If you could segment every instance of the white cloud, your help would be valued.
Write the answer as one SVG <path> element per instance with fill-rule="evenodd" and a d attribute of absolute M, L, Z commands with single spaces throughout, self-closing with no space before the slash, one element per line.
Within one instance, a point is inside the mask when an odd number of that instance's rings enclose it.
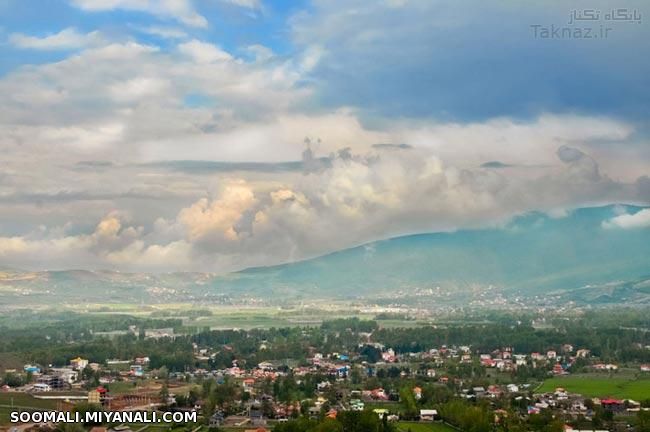
<path fill-rule="evenodd" d="M 5 262 L 18 266 L 44 265 L 58 268 L 80 264 L 96 268 L 166 271 L 170 269 L 228 271 L 250 266 L 275 264 L 308 257 L 383 238 L 402 234 L 496 225 L 521 212 L 573 207 L 600 201 L 608 202 L 631 199 L 635 191 L 634 185 L 614 182 L 604 175 L 594 176 L 588 169 L 576 169 L 587 155 L 572 159 L 539 174 L 519 176 L 479 167 L 468 169 L 446 164 L 425 148 L 378 148 L 361 154 L 346 150 L 328 157 L 328 162 L 307 173 L 288 173 L 238 172 L 206 176 L 202 187 L 191 186 L 201 178 L 190 174 L 154 173 L 145 177 L 140 169 L 136 177 L 128 177 L 129 170 L 106 167 L 106 176 L 87 175 L 83 178 L 107 179 L 111 189 L 126 183 L 130 185 L 153 181 L 165 188 L 187 189 L 191 193 L 179 201 L 160 200 L 155 195 L 138 204 L 120 201 L 126 213 L 138 215 L 142 222 L 127 224 L 125 215 L 112 212 L 102 218 L 90 234 L 66 235 L 67 230 L 53 229 L 26 234 L 0 237 L 0 254 Z M 611 226 L 636 227 L 648 223 L 650 211 L 633 215 L 620 215 L 608 222 Z M 156 210 L 160 205 L 177 213 L 165 219 L 158 217 Z M 60 208 L 64 216 L 75 217 L 68 206 L 48 208 Z M 87 223 L 88 215 L 83 213 L 78 223 Z"/>
<path fill-rule="evenodd" d="M 209 63 L 219 61 L 225 61 L 232 60 L 232 56 L 228 53 L 220 48 L 212 44 L 195 40 L 193 40 L 188 42 L 180 44 L 178 48 L 180 52 L 190 57 L 198 63 Z"/>
<path fill-rule="evenodd" d="M 322 61 L 324 49 L 316 46 L 290 59 L 272 55 L 261 47 L 252 48 L 256 61 L 237 59 L 213 44 L 192 39 L 170 50 L 131 42 L 92 47 L 58 62 L 18 69 L 0 77 L 0 150 L 4 156 L 0 174 L 0 254 L 3 262 L 20 267 L 80 267 L 165 271 L 172 269 L 222 271 L 299 259 L 386 237 L 408 233 L 490 225 L 527 210 L 550 210 L 606 202 L 636 201 L 646 182 L 635 180 L 641 173 L 626 169 L 638 157 L 634 152 L 603 153 L 603 142 L 627 143 L 636 135 L 633 125 L 609 117 L 545 114 L 524 122 L 505 117 L 473 122 L 446 122 L 408 117 L 364 124 L 355 106 L 326 110 L 315 107 L 308 72 Z M 258 170 L 196 164 L 183 170 L 181 160 L 268 163 Z M 302 170 L 276 163 L 297 160 L 305 149 L 305 137 L 310 138 Z M 487 161 L 501 161 L 507 168 L 480 167 Z M 199 96 L 199 103 L 188 103 L 188 96 Z M 172 161 L 158 166 L 151 161 Z M 33 229 L 47 222 L 46 230 Z M 647 172 L 643 159 L 638 165 Z"/>
<path fill-rule="evenodd" d="M 179 220 L 187 229 L 189 239 L 193 241 L 214 237 L 216 241 L 228 240 L 233 241 L 238 239 L 237 224 L 242 218 L 245 211 L 249 210 L 255 203 L 255 195 L 252 189 L 241 180 L 236 182 L 230 182 L 221 193 L 219 199 L 210 202 L 206 198 L 201 199 L 188 208 L 182 210 L 179 215 Z"/>
<path fill-rule="evenodd" d="M 169 81 L 155 77 L 138 77 L 128 80 L 118 82 L 110 86 L 110 92 L 114 100 L 119 101 L 136 101 L 141 100 L 152 95 L 163 95 L 169 88 Z"/>
<path fill-rule="evenodd" d="M 241 7 L 251 9 L 260 9 L 262 5 L 261 1 L 259 0 L 221 0 L 221 1 Z"/>
<path fill-rule="evenodd" d="M 184 39 L 188 37 L 188 34 L 184 31 L 178 28 L 173 27 L 157 26 L 148 26 L 146 27 L 136 27 L 136 30 L 143 33 L 148 34 L 167 39 Z"/>
<path fill-rule="evenodd" d="M 269 48 L 265 46 L 258 44 L 247 46 L 246 50 L 251 53 L 254 57 L 256 61 L 266 61 L 274 57 L 274 52 Z"/>
<path fill-rule="evenodd" d="M 27 35 L 20 33 L 12 33 L 9 37 L 9 42 L 15 46 L 20 48 L 42 50 L 64 50 L 85 48 L 86 46 L 98 45 L 105 42 L 99 32 L 95 31 L 87 33 L 81 33 L 72 27 L 61 30 L 60 32 L 41 37 Z"/>
<path fill-rule="evenodd" d="M 650 209 L 643 209 L 633 214 L 622 214 L 614 217 L 607 221 L 603 222 L 603 227 L 610 229 L 618 228 L 623 229 L 633 229 L 646 228 L 650 227 Z"/>
<path fill-rule="evenodd" d="M 84 10 L 94 12 L 105 11 L 119 9 L 144 12 L 164 18 L 174 19 L 188 26 L 202 28 L 209 26 L 206 18 L 196 12 L 191 0 L 72 0 L 72 4 Z"/>

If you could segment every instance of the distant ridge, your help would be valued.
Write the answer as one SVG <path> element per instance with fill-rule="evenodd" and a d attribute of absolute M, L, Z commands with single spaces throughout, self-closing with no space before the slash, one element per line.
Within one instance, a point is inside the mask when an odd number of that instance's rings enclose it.
<path fill-rule="evenodd" d="M 23 272 L 9 269 L 0 272 L 0 305 L 11 305 L 17 302 L 83 302 L 94 303 L 109 302 L 192 301 L 244 296 L 274 297 L 278 299 L 371 297 L 395 292 L 440 287 L 450 290 L 462 291 L 476 285 L 495 285 L 508 292 L 530 295 L 559 291 L 571 291 L 583 302 L 609 302 L 638 293 L 650 295 L 649 284 L 642 282 L 650 276 L 650 228 L 624 229 L 603 227 L 604 223 L 624 211 L 631 214 L 646 208 L 644 206 L 608 206 L 577 209 L 560 218 L 536 212 L 517 217 L 503 228 L 412 235 L 375 242 L 300 262 L 267 267 L 257 267 L 225 275 L 206 273 L 183 273 L 155 274 L 76 270 L 66 271 Z M 599 291 L 589 290 L 588 286 L 598 286 Z"/>
<path fill-rule="evenodd" d="M 640 278 L 650 274 L 650 229 L 605 229 L 602 224 L 624 210 L 629 213 L 636 213 L 645 207 L 613 205 L 578 209 L 559 219 L 543 213 L 533 212 L 517 217 L 503 228 L 458 231 L 449 233 L 417 234 L 379 241 L 305 261 L 283 265 L 245 270 L 221 278 L 224 284 L 244 290 L 286 289 L 299 287 L 314 294 L 361 295 L 402 288 L 442 285 L 465 285 L 469 283 L 496 284 L 511 289 L 539 292 L 551 289 L 571 289 L 585 285 Z"/>

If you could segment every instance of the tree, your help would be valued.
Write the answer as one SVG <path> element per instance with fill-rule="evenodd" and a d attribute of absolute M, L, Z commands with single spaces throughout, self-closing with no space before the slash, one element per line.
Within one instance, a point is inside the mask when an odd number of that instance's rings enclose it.
<path fill-rule="evenodd" d="M 335 419 L 331 419 L 327 418 L 321 423 L 314 427 L 311 431 L 314 432 L 344 432 L 343 425 Z"/>
<path fill-rule="evenodd" d="M 401 388 L 399 394 L 400 398 L 400 404 L 402 408 L 402 412 L 404 417 L 408 419 L 414 419 L 418 414 L 418 410 L 416 401 L 413 392 L 410 387 L 406 386 Z"/>
<path fill-rule="evenodd" d="M 7 373 L 4 378 L 3 380 L 4 384 L 5 384 L 11 387 L 18 387 L 24 384 L 23 380 L 19 375 L 12 373 Z"/>
<path fill-rule="evenodd" d="M 650 411 L 641 410 L 637 413 L 636 430 L 638 432 L 650 432 Z"/>
<path fill-rule="evenodd" d="M 167 367 L 165 366 L 163 366 L 158 369 L 156 374 L 159 379 L 167 380 L 169 376 L 169 372 Z"/>
<path fill-rule="evenodd" d="M 169 393 L 167 381 L 164 381 L 159 394 L 163 404 L 165 407 L 168 403 L 168 400 L 170 395 Z"/>

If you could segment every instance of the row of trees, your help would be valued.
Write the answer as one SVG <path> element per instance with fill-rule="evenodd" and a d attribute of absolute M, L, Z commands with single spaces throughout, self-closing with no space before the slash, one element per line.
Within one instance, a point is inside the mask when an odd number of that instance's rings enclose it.
<path fill-rule="evenodd" d="M 379 329 L 376 322 L 356 319 L 343 319 L 324 322 L 320 328 L 292 328 L 244 330 L 203 331 L 174 338 L 146 339 L 141 335 L 129 334 L 112 338 L 98 337 L 93 333 L 99 329 L 114 328 L 123 329 L 136 324 L 142 329 L 157 326 L 180 327 L 180 319 L 163 319 L 149 320 L 124 316 L 98 317 L 81 315 L 74 320 L 50 322 L 42 327 L 29 327 L 21 329 L 1 328 L 0 353 L 9 353 L 26 362 L 61 365 L 66 364 L 72 355 L 80 355 L 100 364 L 109 358 L 129 358 L 145 355 L 150 356 L 152 368 L 166 366 L 171 371 L 183 371 L 200 365 L 193 357 L 193 344 L 215 348 L 215 355 L 207 366 L 220 369 L 231 366 L 235 358 L 240 366 L 255 365 L 262 361 L 281 361 L 292 359 L 304 364 L 306 359 L 316 349 L 321 352 L 344 352 L 373 364 L 381 360 L 381 350 L 371 345 L 359 345 L 366 340 L 365 334 L 372 332 L 372 340 L 402 353 L 423 351 L 443 345 L 471 345 L 473 350 L 487 351 L 508 346 L 519 352 L 545 351 L 549 349 L 559 350 L 562 344 L 568 343 L 576 347 L 586 347 L 606 361 L 629 361 L 650 362 L 650 350 L 643 348 L 650 344 L 650 333 L 637 328 L 602 327 L 597 329 L 585 326 L 578 320 L 571 320 L 551 330 L 537 330 L 525 325 L 486 324 L 458 325 L 447 327 L 432 327 Z M 459 365 L 452 373 L 459 376 L 479 376 L 485 370 L 469 365 Z M 536 371 L 521 369 L 522 379 L 535 377 Z"/>

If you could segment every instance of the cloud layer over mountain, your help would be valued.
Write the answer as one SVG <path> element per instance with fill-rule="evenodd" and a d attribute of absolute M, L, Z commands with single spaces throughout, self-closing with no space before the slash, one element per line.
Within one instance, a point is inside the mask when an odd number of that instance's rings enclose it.
<path fill-rule="evenodd" d="M 648 56 L 621 57 L 648 47 L 640 42 L 648 27 L 619 28 L 612 39 L 587 46 L 585 41 L 542 41 L 529 37 L 529 23 L 562 20 L 566 11 L 560 8 L 516 7 L 505 1 L 489 12 L 477 1 L 471 9 L 425 1 L 386 1 L 369 8 L 358 2 L 312 2 L 287 9 L 257 1 L 218 1 L 210 5 L 189 1 L 74 1 L 60 4 L 61 16 L 38 32 L 20 23 L 37 12 L 23 10 L 18 1 L 2 6 L 16 21 L 3 30 L 7 63 L 0 76 L 0 264 L 28 268 L 105 268 L 160 271 L 185 270 L 224 271 L 296 260 L 399 234 L 499 225 L 522 211 L 541 210 L 556 215 L 579 206 L 623 202 L 648 203 L 650 199 L 647 85 Z M 621 215 L 604 224 L 602 229 L 648 227 L 642 215 Z M 562 79 L 553 62 L 564 64 L 583 74 Z M 255 30 L 244 35 L 222 21 L 226 18 Z M 83 26 L 70 22 L 84 16 Z"/>

